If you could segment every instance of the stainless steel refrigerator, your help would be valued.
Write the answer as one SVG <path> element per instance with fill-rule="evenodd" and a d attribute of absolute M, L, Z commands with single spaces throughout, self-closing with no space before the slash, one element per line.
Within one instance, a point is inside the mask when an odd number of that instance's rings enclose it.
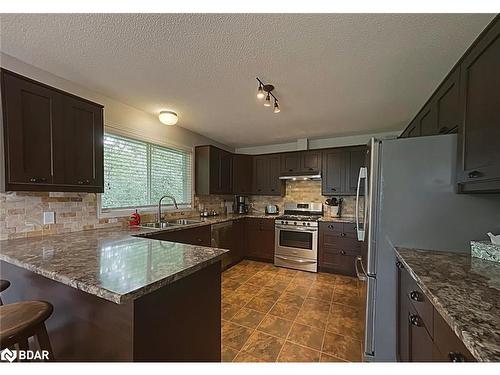
<path fill-rule="evenodd" d="M 359 170 L 356 217 L 358 233 L 358 240 L 362 242 L 362 254 L 355 263 L 359 279 L 363 281 L 363 292 L 366 298 L 365 319 L 364 357 L 365 361 L 396 361 L 396 309 L 397 277 L 394 250 L 394 246 L 456 252 L 469 252 L 471 239 L 487 239 L 486 232 L 500 233 L 500 194 L 455 194 L 455 170 L 457 150 L 457 136 L 453 134 L 403 139 L 381 140 L 372 139 L 369 144 L 365 166 Z"/>

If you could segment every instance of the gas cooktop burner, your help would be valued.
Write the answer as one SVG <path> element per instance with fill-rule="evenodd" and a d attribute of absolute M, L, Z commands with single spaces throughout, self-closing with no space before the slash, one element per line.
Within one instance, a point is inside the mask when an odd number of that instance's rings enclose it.
<path fill-rule="evenodd" d="M 320 215 L 283 215 L 276 218 L 278 220 L 298 221 L 318 221 L 318 219 L 322 216 Z"/>

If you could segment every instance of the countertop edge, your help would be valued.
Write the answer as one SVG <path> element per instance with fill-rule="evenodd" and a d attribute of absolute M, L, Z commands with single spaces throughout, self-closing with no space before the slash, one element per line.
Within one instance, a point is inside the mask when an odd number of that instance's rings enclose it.
<path fill-rule="evenodd" d="M 403 256 L 399 252 L 395 246 L 394 250 L 397 257 L 402 263 L 411 276 L 429 299 L 434 307 L 465 346 L 475 358 L 478 361 L 483 362 L 487 362 L 492 360 L 488 358 L 483 358 L 480 352 L 477 351 L 475 346 L 470 344 L 472 339 L 465 339 L 463 332 L 453 318 L 448 312 L 442 305 L 437 297 L 427 288 L 425 284 L 405 260 Z"/>

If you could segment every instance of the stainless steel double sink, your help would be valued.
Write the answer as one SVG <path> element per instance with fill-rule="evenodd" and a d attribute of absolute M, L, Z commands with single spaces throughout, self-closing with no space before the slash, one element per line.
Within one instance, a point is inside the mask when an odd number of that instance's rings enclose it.
<path fill-rule="evenodd" d="M 187 225 L 202 223 L 202 220 L 194 219 L 176 219 L 178 220 L 173 220 L 158 222 L 148 222 L 142 223 L 138 226 L 148 228 L 161 229 L 165 229 L 171 227 Z"/>

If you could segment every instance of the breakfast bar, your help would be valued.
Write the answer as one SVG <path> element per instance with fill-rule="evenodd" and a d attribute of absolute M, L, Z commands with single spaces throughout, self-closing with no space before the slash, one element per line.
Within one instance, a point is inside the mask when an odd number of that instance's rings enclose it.
<path fill-rule="evenodd" d="M 10 281 L 12 286 L 2 294 L 5 303 L 27 300 L 47 300 L 54 306 L 54 313 L 46 323 L 56 360 L 61 361 L 220 361 L 221 281 L 221 257 L 227 250 L 135 237 L 149 232 L 140 228 L 114 228 L 85 231 L 35 238 L 29 238 L 0 241 L 0 271 L 2 278 Z"/>

